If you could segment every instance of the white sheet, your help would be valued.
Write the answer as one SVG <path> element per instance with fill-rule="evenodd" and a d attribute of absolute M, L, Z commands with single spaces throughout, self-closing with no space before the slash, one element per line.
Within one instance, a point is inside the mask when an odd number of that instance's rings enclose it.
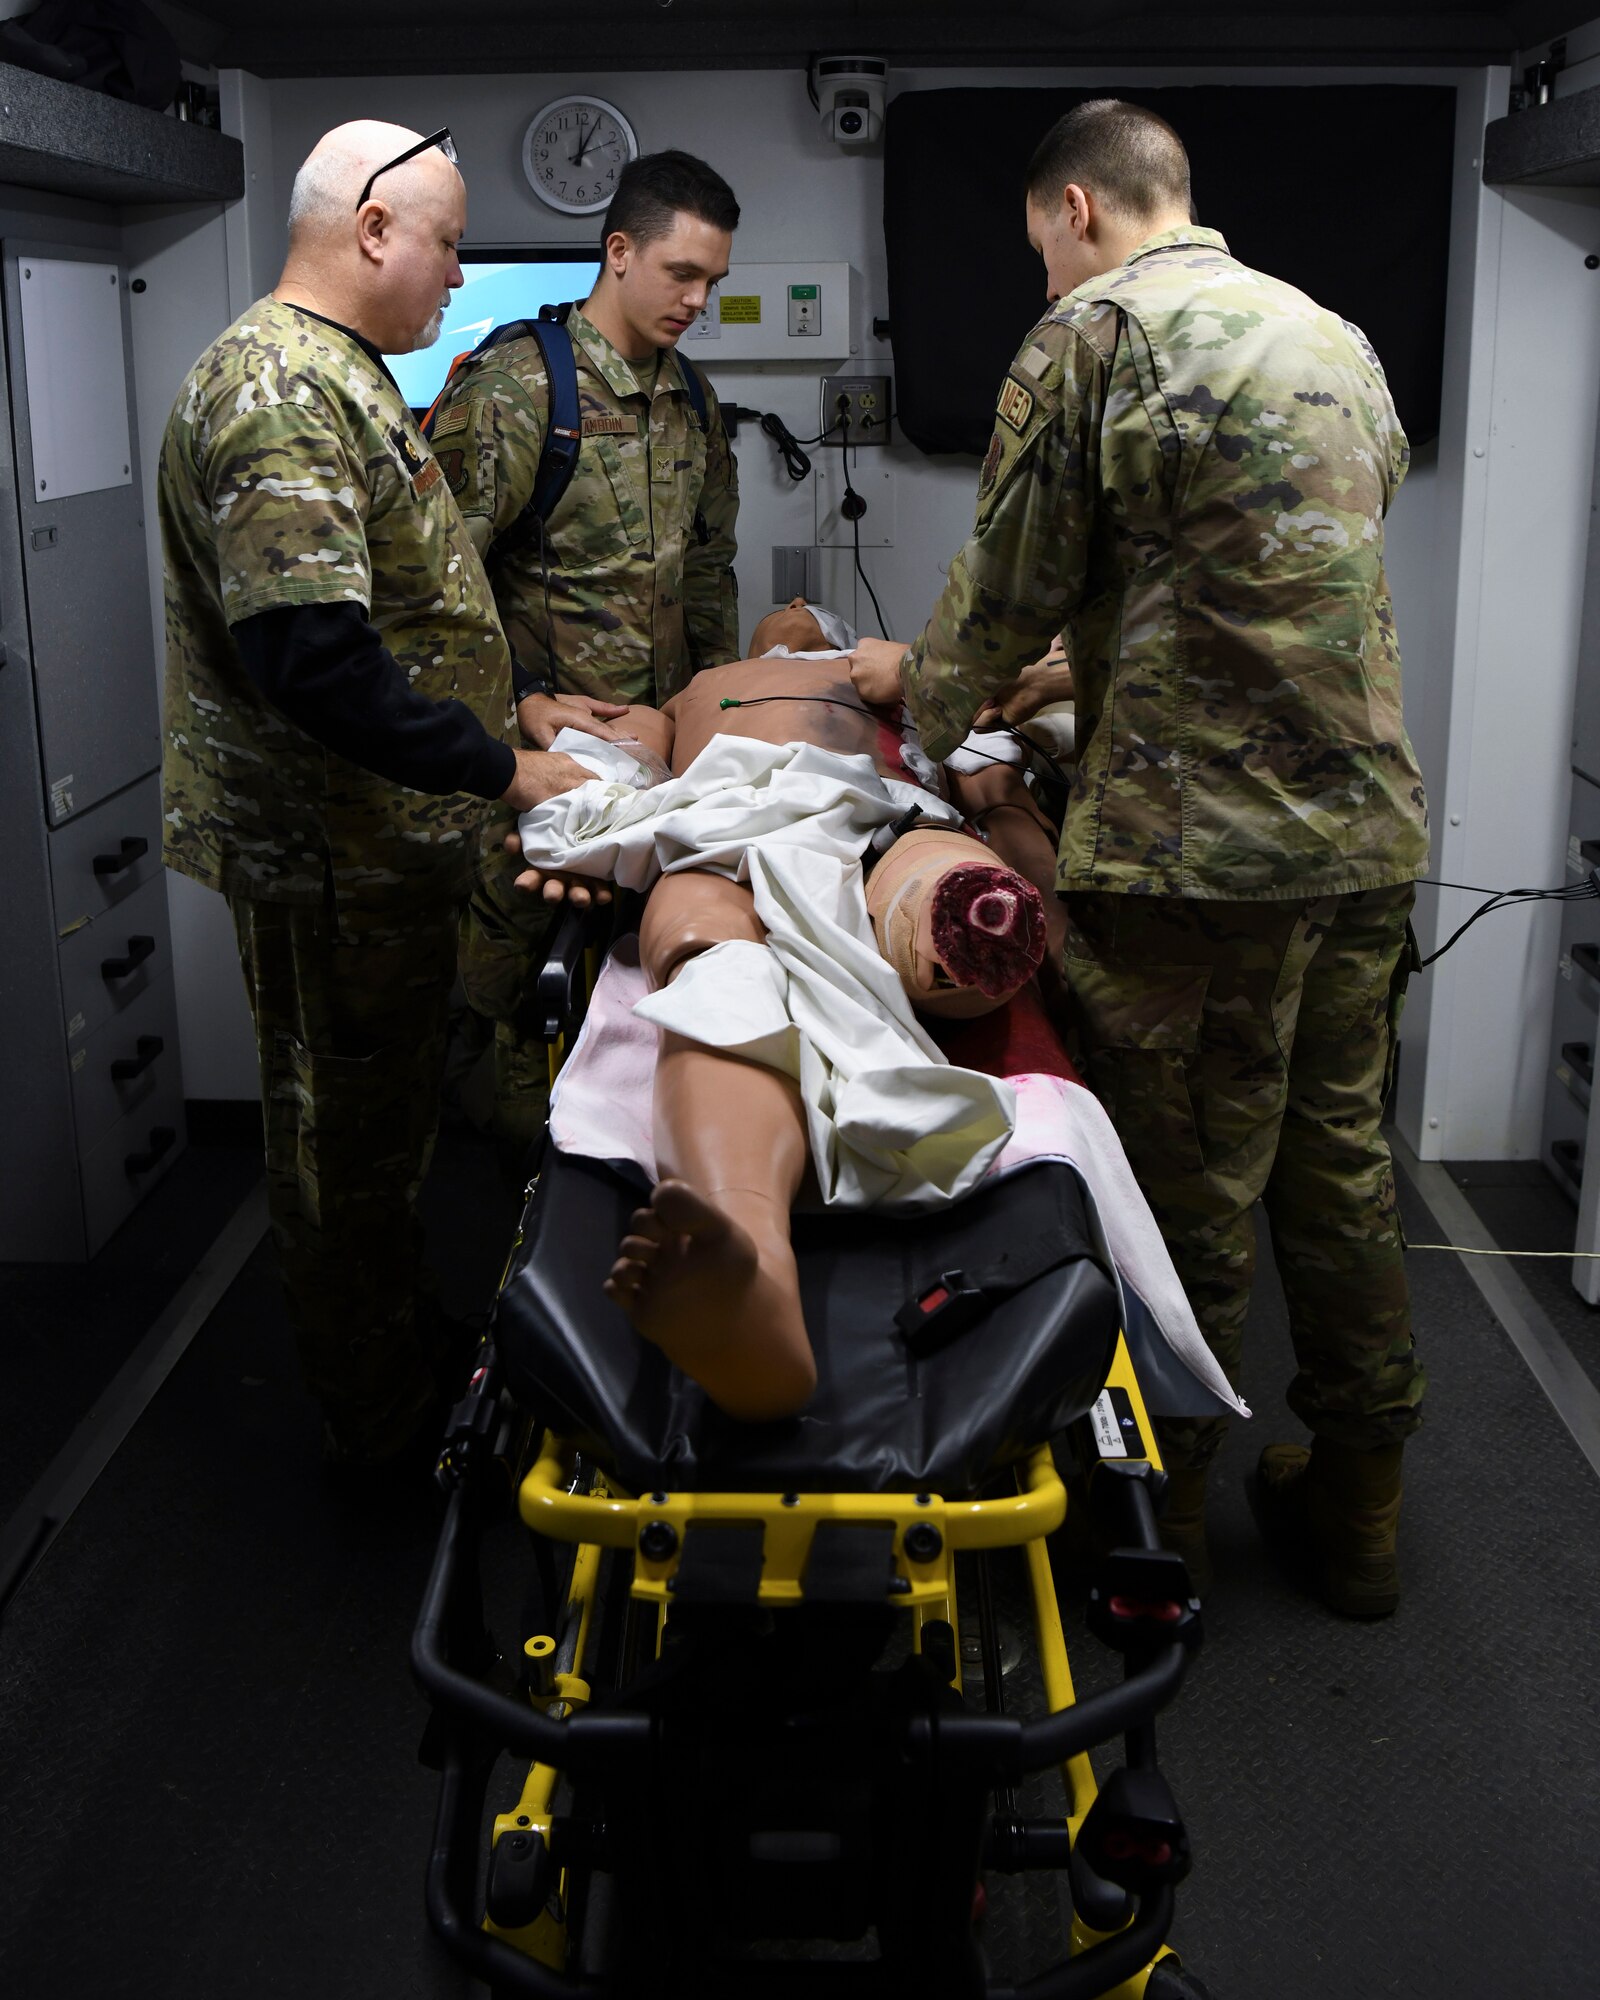
<path fill-rule="evenodd" d="M 1055 1076 L 1032 1074 L 1008 1079 L 1017 1109 L 1014 1130 L 987 1170 L 1001 1175 L 1038 1158 L 1060 1158 L 1073 1167 L 1084 1187 L 1097 1246 L 1120 1285 L 1124 1326 L 1148 1404 L 1165 1414 L 1250 1413 L 1232 1392 L 1206 1346 L 1155 1223 L 1108 1118 L 1090 1091 Z M 602 970 L 581 1034 L 558 1079 L 551 1105 L 550 1136 L 561 1152 L 635 1166 L 646 1183 L 657 1179 L 652 1124 L 652 1096 L 659 1037 L 641 1013 L 648 980 L 638 962 L 636 939 L 621 939 Z"/>
<path fill-rule="evenodd" d="M 1009 1138 L 1015 1121 L 1015 1097 L 1006 1082 L 952 1066 L 920 1026 L 897 977 L 877 951 L 866 909 L 860 856 L 874 833 L 916 804 L 930 821 L 958 824 L 959 814 L 922 790 L 881 778 L 868 757 L 717 735 L 683 775 L 646 792 L 614 779 L 584 785 L 524 814 L 519 825 L 529 865 L 607 878 L 644 890 L 664 873 L 699 868 L 750 883 L 768 942 L 722 944 L 687 963 L 669 988 L 640 1000 L 635 1012 L 661 1028 L 776 1069 L 800 1084 L 814 1166 L 825 1204 L 925 1209 L 959 1198 L 983 1176 Z M 616 747 L 563 730 L 553 747 L 574 752 L 591 768 L 620 770 Z"/>

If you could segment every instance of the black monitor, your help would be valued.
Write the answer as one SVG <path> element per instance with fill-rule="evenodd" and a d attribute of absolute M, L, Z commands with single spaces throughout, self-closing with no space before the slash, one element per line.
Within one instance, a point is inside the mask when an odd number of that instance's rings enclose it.
<path fill-rule="evenodd" d="M 518 319 L 534 317 L 542 305 L 587 298 L 598 271 L 599 259 L 593 248 L 464 247 L 459 254 L 465 282 L 452 297 L 438 340 L 427 348 L 385 358 L 409 406 L 420 411 L 431 405 L 443 385 L 454 357 L 474 347 L 493 327 Z"/>

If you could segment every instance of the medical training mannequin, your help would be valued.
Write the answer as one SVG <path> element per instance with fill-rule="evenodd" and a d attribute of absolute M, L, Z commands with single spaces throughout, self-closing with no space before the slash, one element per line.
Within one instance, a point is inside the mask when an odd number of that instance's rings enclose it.
<path fill-rule="evenodd" d="M 798 1085 L 778 1071 L 664 1031 L 656 1069 L 653 1110 L 658 1182 L 648 1205 L 636 1211 L 605 1287 L 635 1325 L 730 1415 L 756 1421 L 792 1414 L 807 1402 L 817 1381 L 790 1238 L 790 1212 L 811 1171 L 806 1123 Z M 993 845 L 941 826 L 903 833 L 868 874 L 868 909 L 880 947 L 919 1011 L 966 1016 L 1003 1004 L 1044 961 L 1053 899 L 1053 838 L 1013 766 L 980 767 L 973 777 L 953 781 L 952 794 L 969 812 L 982 814 Z M 619 735 L 636 737 L 680 775 L 719 732 L 779 743 L 803 740 L 842 754 L 867 754 L 883 776 L 907 780 L 899 732 L 861 704 L 850 687 L 848 659 L 777 657 L 703 671 L 660 712 L 635 707 L 613 724 Z M 750 888 L 709 872 L 692 870 L 663 876 L 650 891 L 640 929 L 640 955 L 653 987 L 665 987 L 692 957 L 726 941 L 765 942 Z M 771 643 L 825 642 L 800 602 L 777 614 L 787 634 Z M 543 880 L 532 871 L 518 879 L 535 889 Z"/>

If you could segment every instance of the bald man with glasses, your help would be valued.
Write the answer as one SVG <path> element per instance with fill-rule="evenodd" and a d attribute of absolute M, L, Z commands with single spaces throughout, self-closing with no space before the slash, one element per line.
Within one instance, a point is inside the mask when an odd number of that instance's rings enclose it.
<path fill-rule="evenodd" d="M 307 1384 L 323 1407 L 327 1456 L 365 1467 L 396 1459 L 429 1427 L 448 1384 L 447 1327 L 425 1292 L 415 1203 L 437 1130 L 448 994 L 455 974 L 457 924 L 479 828 L 495 800 L 522 810 L 586 778 L 567 757 L 517 746 L 509 652 L 486 576 L 454 501 L 382 357 L 431 344 L 454 287 L 467 204 L 451 138 L 363 120 L 327 133 L 295 176 L 283 276 L 194 365 L 169 418 L 158 474 L 167 639 L 163 783 L 166 863 L 228 897 L 258 1039 L 272 1223 Z"/>

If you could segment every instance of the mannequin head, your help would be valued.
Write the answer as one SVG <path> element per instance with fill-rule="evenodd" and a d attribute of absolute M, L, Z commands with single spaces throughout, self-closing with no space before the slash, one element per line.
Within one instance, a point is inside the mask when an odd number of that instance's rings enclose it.
<path fill-rule="evenodd" d="M 989 848 L 973 837 L 944 829 L 916 829 L 901 836 L 873 868 L 866 885 L 868 909 L 880 951 L 897 972 L 914 1008 L 940 1018 L 972 1018 L 999 1008 L 1021 988 L 1042 963 L 1046 946 L 1043 900 L 1038 890 L 1013 870 L 996 863 Z"/>
<path fill-rule="evenodd" d="M 784 645 L 792 652 L 823 650 L 829 645 L 820 625 L 803 597 L 797 596 L 781 607 L 767 614 L 759 621 L 751 635 L 750 654 L 757 659 L 776 645 Z"/>

